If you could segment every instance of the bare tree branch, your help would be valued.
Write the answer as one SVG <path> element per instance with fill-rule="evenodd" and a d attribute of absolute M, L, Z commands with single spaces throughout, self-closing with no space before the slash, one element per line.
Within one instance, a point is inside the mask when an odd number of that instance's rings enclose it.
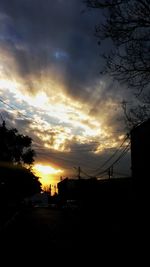
<path fill-rule="evenodd" d="M 150 0 L 100 0 L 85 0 L 87 7 L 96 8 L 103 11 L 103 17 L 101 12 L 99 17 L 100 21 L 98 25 L 95 26 L 95 36 L 99 39 L 98 43 L 101 45 L 102 41 L 107 39 L 112 41 L 112 45 L 106 55 L 103 55 L 106 64 L 100 72 L 108 74 L 121 83 L 126 84 L 128 88 L 133 89 L 135 96 L 142 99 L 141 100 L 137 107 L 133 107 L 128 109 L 126 103 L 122 104 L 126 119 L 130 125 L 138 123 L 149 116 L 150 118 L 150 95 L 148 92 L 150 92 Z M 141 97 L 145 91 L 147 92 L 144 98 Z"/>
<path fill-rule="evenodd" d="M 139 91 L 143 91 L 147 87 L 149 86 L 150 80 L 150 0 L 135 0 L 131 1 L 127 0 L 113 0 L 109 1 L 105 0 L 102 1 L 98 0 L 88 0 L 84 1 L 88 7 L 100 9 L 106 9 L 106 14 L 105 21 L 101 21 L 95 28 L 95 34 L 99 39 L 99 43 L 108 38 L 112 40 L 114 46 L 114 50 L 109 53 L 105 57 L 106 63 L 104 71 L 106 73 L 108 73 L 113 77 L 121 82 L 126 83 L 130 88 L 133 87 Z"/>

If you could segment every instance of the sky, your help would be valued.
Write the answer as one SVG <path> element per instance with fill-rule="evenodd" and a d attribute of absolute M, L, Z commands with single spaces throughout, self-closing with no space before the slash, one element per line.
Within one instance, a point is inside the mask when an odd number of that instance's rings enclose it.
<path fill-rule="evenodd" d="M 43 178 L 43 183 L 47 184 L 59 181 L 60 177 L 70 177 L 77 176 L 78 165 L 83 171 L 82 176 L 94 176 L 104 168 L 100 168 L 119 147 L 122 143 L 127 132 L 124 120 L 124 116 L 121 104 L 123 100 L 129 99 L 130 95 L 126 88 L 111 80 L 109 76 L 100 75 L 100 70 L 104 63 L 100 55 L 112 45 L 108 42 L 99 47 L 94 32 L 94 27 L 99 21 L 101 14 L 94 10 L 88 10 L 81 0 L 57 0 L 53 1 L 45 0 L 0 0 L 0 106 L 1 122 L 5 119 L 7 128 L 16 127 L 21 134 L 29 135 L 33 140 L 33 147 L 36 152 L 35 164 L 34 168 Z M 114 165 L 114 174 L 123 176 L 130 175 L 130 152 L 123 159 Z M 119 156 L 119 150 L 113 159 L 106 164 L 105 169 Z M 124 146 L 129 142 L 125 141 Z"/>

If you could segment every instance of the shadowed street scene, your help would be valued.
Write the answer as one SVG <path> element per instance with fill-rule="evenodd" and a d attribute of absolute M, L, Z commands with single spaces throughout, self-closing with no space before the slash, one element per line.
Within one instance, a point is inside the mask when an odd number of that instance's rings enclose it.
<path fill-rule="evenodd" d="M 7 261 L 11 260 L 12 267 L 19 261 L 19 266 L 30 265 L 33 258 L 35 267 L 41 260 L 44 265 L 47 260 L 49 265 L 56 264 L 60 260 L 61 264 L 80 265 L 101 266 L 102 259 L 111 261 L 111 265 L 115 265 L 115 261 L 119 261 L 120 266 L 127 262 L 126 266 L 133 265 L 130 259 L 136 260 L 140 254 L 142 248 L 146 251 L 144 238 L 148 239 L 149 225 L 149 212 L 150 117 L 150 0 L 57 0 L 53 1 L 45 0 L 0 0 L 0 7 L 0 254 L 2 266 L 7 266 Z"/>
<path fill-rule="evenodd" d="M 115 243 L 116 249 L 123 253 L 124 251 L 124 246 L 130 239 L 126 252 L 128 258 L 132 250 L 132 246 L 135 241 L 135 229 L 132 216 L 128 222 L 127 218 L 123 218 L 117 217 L 112 223 L 112 216 L 105 214 L 99 213 L 99 211 L 82 211 L 82 213 L 66 212 L 58 210 L 53 210 L 46 208 L 35 208 L 35 209 L 18 214 L 7 225 L 1 234 L 1 238 L 2 252 L 7 254 L 16 251 L 28 258 L 33 256 L 32 252 L 37 252 L 36 259 L 40 259 L 45 253 L 49 253 L 49 255 L 57 254 L 58 252 L 63 253 L 74 253 L 74 251 L 78 250 L 77 258 L 84 253 L 90 253 L 96 256 L 99 250 L 99 255 L 103 256 L 103 253 L 107 251 L 113 251 L 113 247 Z"/>

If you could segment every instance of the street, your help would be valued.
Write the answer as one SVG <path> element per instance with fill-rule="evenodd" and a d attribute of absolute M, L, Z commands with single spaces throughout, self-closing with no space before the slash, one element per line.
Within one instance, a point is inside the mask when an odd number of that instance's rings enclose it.
<path fill-rule="evenodd" d="M 115 253 L 118 253 L 118 248 L 123 249 L 121 246 L 123 242 L 119 242 L 124 239 L 123 231 L 121 231 L 119 223 L 114 224 L 110 231 L 109 222 L 106 218 L 102 220 L 101 216 L 96 216 L 90 213 L 81 214 L 77 212 L 65 212 L 61 210 L 45 208 L 34 208 L 32 209 L 23 211 L 17 215 L 3 231 L 1 234 L 1 249 L 2 255 L 8 255 L 12 254 L 15 259 L 21 254 L 24 260 L 34 257 L 37 261 L 49 257 L 51 258 L 56 257 L 61 254 L 66 256 L 73 254 L 76 260 L 79 256 L 79 255 L 87 259 L 93 253 L 95 257 L 101 257 L 106 253 L 110 253 L 114 247 L 114 243 L 116 243 Z"/>

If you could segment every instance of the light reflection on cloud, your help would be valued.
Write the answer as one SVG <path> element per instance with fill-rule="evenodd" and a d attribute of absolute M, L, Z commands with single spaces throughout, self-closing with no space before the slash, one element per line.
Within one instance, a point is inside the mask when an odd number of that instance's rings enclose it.
<path fill-rule="evenodd" d="M 70 105 L 68 105 L 68 98 L 64 93 L 62 103 L 60 98 L 55 96 L 55 103 L 52 102 L 50 97 L 44 92 L 38 92 L 37 94 L 31 95 L 20 92 L 15 83 L 7 81 L 5 83 L 2 79 L 2 84 L 5 84 L 5 88 L 1 88 L 1 95 L 5 96 L 5 89 L 8 93 L 8 98 L 11 93 L 16 101 L 15 107 L 22 101 L 24 104 L 24 108 L 25 109 L 21 110 L 22 115 L 30 115 L 27 111 L 32 109 L 32 116 L 34 123 L 31 123 L 29 127 L 34 130 L 35 134 L 43 141 L 45 147 L 50 147 L 56 149 L 61 150 L 65 149 L 65 145 L 66 140 L 72 140 L 75 135 L 79 143 L 85 143 L 91 138 L 97 138 L 97 139 L 110 136 L 109 129 L 102 128 L 100 121 L 95 116 L 94 120 L 93 117 L 86 113 L 86 107 L 84 111 L 83 103 L 75 105 L 75 101 L 71 102 L 70 100 Z M 53 135 L 55 132 L 55 139 L 53 144 L 47 142 L 51 140 L 52 130 L 53 128 Z M 51 116 L 56 122 L 57 120 L 57 125 L 55 125 L 49 120 L 48 120 Z M 10 111 L 14 114 L 14 117 L 18 115 L 17 111 L 13 110 Z M 115 142 L 111 142 L 113 147 L 115 146 Z M 102 151 L 102 145 L 100 149 Z M 103 120 L 103 117 L 100 118 Z"/>
<path fill-rule="evenodd" d="M 5 119 L 8 126 L 15 127 L 20 131 L 32 137 L 34 146 L 38 155 L 36 161 L 44 163 L 45 160 L 50 166 L 52 161 L 65 168 L 72 168 L 71 161 L 75 164 L 79 164 L 93 169 L 102 161 L 108 151 L 114 150 L 120 143 L 123 139 L 125 133 L 120 105 L 118 105 L 122 98 L 122 94 L 112 83 L 109 77 L 99 77 L 99 66 L 98 49 L 94 39 L 91 25 L 95 25 L 94 17 L 91 12 L 86 16 L 81 16 L 80 11 L 82 4 L 75 0 L 69 1 L 54 1 L 53 5 L 47 0 L 47 5 L 43 5 L 41 0 L 37 6 L 34 1 L 21 2 L 16 0 L 11 8 L 12 3 L 7 0 L 1 0 L 0 23 L 0 97 L 6 104 L 0 102 L 0 111 Z M 55 151 L 56 158 L 49 153 Z M 26 13 L 27 7 L 31 11 Z"/>

